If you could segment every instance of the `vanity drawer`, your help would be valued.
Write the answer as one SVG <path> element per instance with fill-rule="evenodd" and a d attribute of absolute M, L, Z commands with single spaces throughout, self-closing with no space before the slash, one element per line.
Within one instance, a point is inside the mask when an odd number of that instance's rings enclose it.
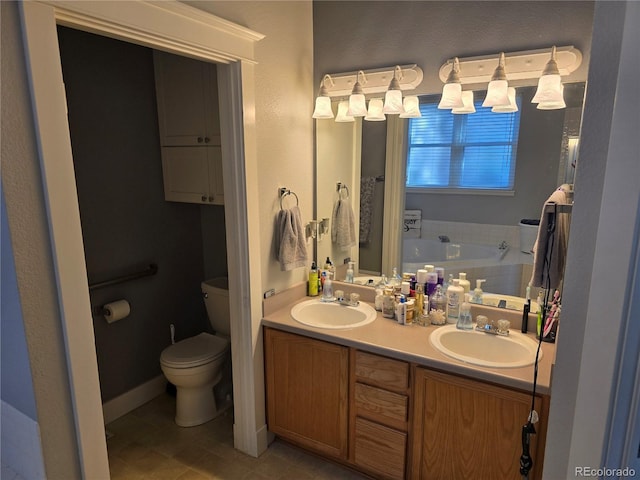
<path fill-rule="evenodd" d="M 354 395 L 355 401 L 356 415 L 365 417 L 398 429 L 406 431 L 407 427 L 408 413 L 408 396 L 395 393 L 375 387 L 356 382 Z"/>
<path fill-rule="evenodd" d="M 355 372 L 356 380 L 365 383 L 378 386 L 384 388 L 402 392 L 406 392 L 409 386 L 409 365 L 405 362 L 359 351 L 356 351 L 355 358 Z"/>
<path fill-rule="evenodd" d="M 355 418 L 355 453 L 354 460 L 356 465 L 365 470 L 375 474 L 376 478 L 394 479 L 403 479 L 405 470 L 407 434 L 392 429 L 361 418 Z"/>

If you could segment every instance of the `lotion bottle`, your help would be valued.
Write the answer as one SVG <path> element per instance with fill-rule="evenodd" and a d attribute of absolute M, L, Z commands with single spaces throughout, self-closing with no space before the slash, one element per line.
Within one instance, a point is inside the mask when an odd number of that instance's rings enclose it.
<path fill-rule="evenodd" d="M 459 279 L 453 279 L 453 284 L 448 287 L 447 294 L 448 301 L 447 318 L 447 323 L 451 323 L 455 324 L 458 320 L 460 315 L 460 307 L 461 303 L 464 298 L 464 289 L 459 284 Z"/>
<path fill-rule="evenodd" d="M 459 275 L 459 284 L 464 290 L 465 294 L 470 292 L 470 282 L 467 278 L 467 274 L 464 272 L 460 272 Z"/>

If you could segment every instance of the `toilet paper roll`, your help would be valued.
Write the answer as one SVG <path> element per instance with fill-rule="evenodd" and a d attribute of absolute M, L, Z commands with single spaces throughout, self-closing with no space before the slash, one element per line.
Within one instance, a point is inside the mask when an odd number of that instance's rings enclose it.
<path fill-rule="evenodd" d="M 130 312 L 130 307 L 129 302 L 123 299 L 117 301 L 105 304 L 103 308 L 105 318 L 108 323 L 112 323 L 127 317 Z"/>

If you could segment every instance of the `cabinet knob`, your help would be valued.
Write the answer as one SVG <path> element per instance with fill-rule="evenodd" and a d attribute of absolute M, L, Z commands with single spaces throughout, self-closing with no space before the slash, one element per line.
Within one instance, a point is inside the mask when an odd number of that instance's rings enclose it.
<path fill-rule="evenodd" d="M 209 201 L 212 202 L 213 202 L 214 198 L 213 196 L 209 196 Z"/>
<path fill-rule="evenodd" d="M 210 138 L 209 137 L 205 137 L 204 139 L 205 143 L 209 143 L 210 142 Z"/>
<path fill-rule="evenodd" d="M 202 138 L 204 137 L 197 137 L 197 141 L 198 143 L 202 143 L 204 139 Z"/>
<path fill-rule="evenodd" d="M 202 195 L 201 199 L 204 203 L 205 202 L 207 201 L 207 197 L 206 195 Z"/>

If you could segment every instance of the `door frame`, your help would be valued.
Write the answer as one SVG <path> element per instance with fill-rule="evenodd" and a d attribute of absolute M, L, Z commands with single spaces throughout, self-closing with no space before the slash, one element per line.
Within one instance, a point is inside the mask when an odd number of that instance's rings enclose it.
<path fill-rule="evenodd" d="M 267 447 L 262 370 L 254 358 L 261 315 L 259 285 L 246 289 L 250 278 L 261 278 L 259 252 L 254 239 L 259 238 L 257 215 L 257 178 L 249 173 L 257 170 L 255 114 L 254 46 L 264 35 L 179 2 L 114 2 L 32 1 L 19 2 L 38 150 L 49 229 L 65 348 L 81 471 L 84 478 L 109 478 L 109 472 L 95 344 L 86 340 L 94 337 L 88 286 L 64 88 L 56 28 L 58 24 L 140 45 L 219 64 L 220 115 L 229 120 L 222 127 L 225 198 L 225 216 L 235 220 L 227 224 L 232 356 L 235 399 L 234 443 L 236 448 L 256 457 Z"/>

